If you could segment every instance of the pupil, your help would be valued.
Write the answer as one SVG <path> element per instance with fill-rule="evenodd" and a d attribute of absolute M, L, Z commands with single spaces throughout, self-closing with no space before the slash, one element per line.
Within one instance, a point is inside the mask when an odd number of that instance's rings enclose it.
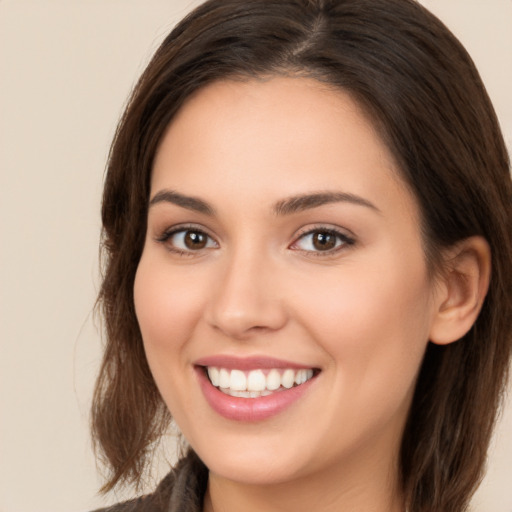
<path fill-rule="evenodd" d="M 325 251 L 334 248 L 336 244 L 336 240 L 335 236 L 329 233 L 321 232 L 315 234 L 313 240 L 313 244 L 316 249 Z"/>
<path fill-rule="evenodd" d="M 206 247 L 206 237 L 204 234 L 199 232 L 190 231 L 185 234 L 185 245 L 190 249 L 200 249 Z"/>

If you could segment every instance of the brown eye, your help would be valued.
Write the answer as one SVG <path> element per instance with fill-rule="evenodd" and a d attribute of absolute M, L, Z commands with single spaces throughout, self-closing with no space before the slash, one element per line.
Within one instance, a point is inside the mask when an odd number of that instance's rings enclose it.
<path fill-rule="evenodd" d="M 187 248 L 191 250 L 197 250 L 205 248 L 207 245 L 208 240 L 208 236 L 202 232 L 194 231 L 186 231 L 184 238 L 184 243 Z"/>
<path fill-rule="evenodd" d="M 191 253 L 207 249 L 218 248 L 218 245 L 215 240 L 203 231 L 196 229 L 179 229 L 166 233 L 157 239 L 161 243 L 165 244 L 168 249 L 181 254 L 187 253 Z"/>
<path fill-rule="evenodd" d="M 312 243 L 314 248 L 319 251 L 326 251 L 335 248 L 337 243 L 337 236 L 331 233 L 327 232 L 317 232 L 312 234 Z"/>
<path fill-rule="evenodd" d="M 305 252 L 319 255 L 323 253 L 327 255 L 336 253 L 340 249 L 354 244 L 355 240 L 343 233 L 333 229 L 313 229 L 303 234 L 292 244 L 291 248 Z"/>

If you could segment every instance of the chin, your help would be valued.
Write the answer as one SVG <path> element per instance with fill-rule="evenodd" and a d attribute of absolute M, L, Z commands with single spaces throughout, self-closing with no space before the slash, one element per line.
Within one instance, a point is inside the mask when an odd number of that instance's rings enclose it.
<path fill-rule="evenodd" d="M 211 465 L 207 465 L 209 469 L 212 473 L 225 479 L 247 485 L 264 486 L 286 483 L 293 480 L 298 477 L 300 473 L 294 469 L 294 464 L 287 465 L 285 461 L 280 460 L 276 461 L 274 457 L 264 462 L 255 463 L 252 459 L 248 457 L 243 460 L 216 461 Z"/>
<path fill-rule="evenodd" d="M 217 440 L 214 451 L 210 446 L 203 450 L 200 445 L 194 450 L 212 473 L 227 480 L 234 481 L 248 485 L 268 485 L 282 483 L 295 479 L 309 467 L 309 460 L 306 452 L 297 448 L 290 450 L 284 446 L 280 449 L 275 447 L 272 442 L 265 446 L 260 442 L 248 442 L 251 446 L 243 446 L 244 443 L 230 441 L 227 447 Z M 281 446 L 285 441 L 281 436 Z"/>

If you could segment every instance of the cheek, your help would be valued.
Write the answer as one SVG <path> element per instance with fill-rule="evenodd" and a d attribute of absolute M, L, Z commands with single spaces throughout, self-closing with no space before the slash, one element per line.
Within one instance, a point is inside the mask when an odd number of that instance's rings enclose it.
<path fill-rule="evenodd" d="M 169 268 L 161 264 L 156 258 L 145 257 L 144 253 L 137 270 L 134 285 L 134 299 L 136 314 L 142 334 L 147 355 L 149 360 L 153 359 L 153 352 L 169 351 L 174 353 L 183 344 L 197 322 L 201 308 L 201 302 L 204 298 L 203 290 L 196 283 L 192 286 L 192 282 L 186 272 Z"/>
<path fill-rule="evenodd" d="M 331 393 L 326 399 L 326 407 L 332 411 L 330 419 L 331 424 L 337 425 L 343 422 L 345 429 L 357 437 L 362 424 L 375 433 L 385 430 L 387 425 L 401 424 L 409 409 L 416 380 L 428 339 L 429 312 L 428 287 L 422 273 L 410 273 L 406 275 L 387 267 L 386 274 L 354 271 L 346 273 L 343 283 L 326 293 L 317 281 L 315 293 L 303 294 L 304 307 L 309 313 L 304 323 L 308 322 L 308 329 L 325 352 L 330 363 L 329 377 Z"/>
<path fill-rule="evenodd" d="M 192 376 L 183 373 L 183 368 L 187 368 L 191 360 L 187 350 L 187 342 L 192 337 L 200 316 L 205 290 L 193 280 L 189 272 L 181 268 L 173 268 L 167 264 L 164 257 L 150 253 L 143 255 L 138 267 L 134 284 L 134 301 L 136 314 L 143 340 L 146 357 L 153 377 L 163 399 L 175 419 L 180 425 L 185 424 L 189 415 L 188 409 L 187 391 L 190 387 L 186 380 Z"/>
<path fill-rule="evenodd" d="M 386 374 L 392 378 L 397 374 L 413 378 L 417 371 L 428 340 L 430 321 L 430 287 L 423 266 L 419 265 L 415 268 L 408 268 L 402 264 L 386 265 L 384 272 L 378 264 L 371 267 L 347 267 L 336 280 L 324 281 L 318 275 L 304 286 L 304 292 L 296 299 L 301 302 L 300 310 L 308 314 L 302 316 L 303 322 L 335 364 L 342 367 L 349 366 L 350 373 L 364 378 L 374 374 L 378 380 Z"/>

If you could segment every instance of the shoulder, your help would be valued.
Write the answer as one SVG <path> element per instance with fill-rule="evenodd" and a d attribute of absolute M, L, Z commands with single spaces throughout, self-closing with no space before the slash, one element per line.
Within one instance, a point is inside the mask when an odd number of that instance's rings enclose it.
<path fill-rule="evenodd" d="M 95 512 L 167 512 L 175 484 L 175 472 L 171 471 L 161 482 L 153 493 L 111 506 L 94 511 Z"/>
<path fill-rule="evenodd" d="M 98 510 L 93 512 L 201 512 L 208 476 L 208 470 L 193 452 L 190 452 L 160 483 L 155 491 L 151 494 Z"/>

